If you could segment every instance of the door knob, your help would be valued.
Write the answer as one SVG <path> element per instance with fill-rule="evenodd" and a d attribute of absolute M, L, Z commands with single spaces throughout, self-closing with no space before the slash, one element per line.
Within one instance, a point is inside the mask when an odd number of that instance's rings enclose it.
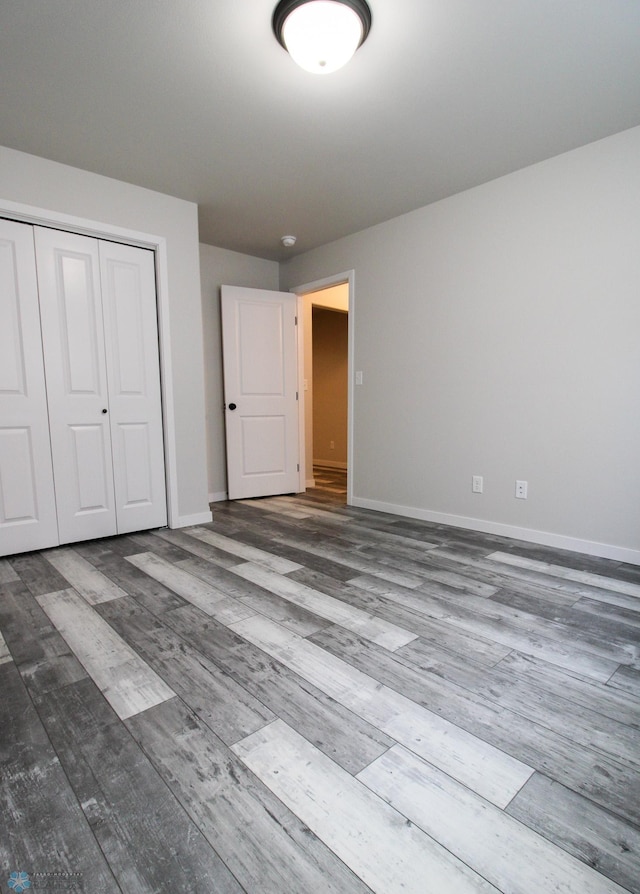
<path fill-rule="evenodd" d="M 237 405 L 234 403 L 230 403 L 228 406 L 229 410 L 231 410 L 231 411 L 235 410 Z"/>

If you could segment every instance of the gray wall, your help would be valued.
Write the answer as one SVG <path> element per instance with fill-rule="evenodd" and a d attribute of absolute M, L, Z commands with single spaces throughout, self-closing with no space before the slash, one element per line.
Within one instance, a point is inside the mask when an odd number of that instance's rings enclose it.
<path fill-rule="evenodd" d="M 13 150 L 0 147 L 0 200 L 31 206 L 59 214 L 162 237 L 166 240 L 167 279 L 172 370 L 170 383 L 164 382 L 172 397 L 175 420 L 173 453 L 175 457 L 178 511 L 181 525 L 196 520 L 205 520 L 209 512 L 206 482 L 206 439 L 204 419 L 204 388 L 202 342 L 202 310 L 199 275 L 197 205 L 188 202 Z"/>
<path fill-rule="evenodd" d="M 226 457 L 223 400 L 222 348 L 220 318 L 220 285 L 231 285 L 278 290 L 279 268 L 277 262 L 269 261 L 223 249 L 200 244 L 200 265 L 203 327 L 207 445 L 207 471 L 209 500 L 225 499 L 227 489 L 226 476 Z"/>
<path fill-rule="evenodd" d="M 640 562 L 640 128 L 635 128 L 416 211 L 295 258 L 281 266 L 281 288 L 287 289 L 354 268 L 355 368 L 364 372 L 364 384 L 354 388 L 354 498 L 359 504 L 580 549 Z M 514 499 L 515 478 L 529 481 L 529 499 Z M 471 475 L 484 475 L 485 494 L 471 494 Z"/>

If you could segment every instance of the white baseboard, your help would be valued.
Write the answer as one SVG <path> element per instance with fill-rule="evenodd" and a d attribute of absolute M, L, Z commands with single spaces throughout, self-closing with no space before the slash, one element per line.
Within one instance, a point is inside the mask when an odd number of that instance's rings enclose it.
<path fill-rule="evenodd" d="M 188 516 L 179 516 L 175 528 L 179 528 L 208 523 L 212 521 L 212 515 L 210 511 L 195 514 Z"/>
<path fill-rule="evenodd" d="M 637 550 L 545 532 L 474 518 L 454 515 L 423 509 L 398 505 L 375 500 L 353 497 L 351 505 L 361 508 L 447 525 L 510 538 L 632 564 L 640 566 L 640 550 Z"/>
<path fill-rule="evenodd" d="M 337 469 L 345 471 L 347 470 L 347 462 L 339 462 L 327 460 L 314 459 L 313 462 L 314 467 L 326 468 L 331 469 Z"/>
<path fill-rule="evenodd" d="M 227 492 L 218 492 L 214 493 L 209 493 L 209 503 L 226 501 L 228 498 Z"/>

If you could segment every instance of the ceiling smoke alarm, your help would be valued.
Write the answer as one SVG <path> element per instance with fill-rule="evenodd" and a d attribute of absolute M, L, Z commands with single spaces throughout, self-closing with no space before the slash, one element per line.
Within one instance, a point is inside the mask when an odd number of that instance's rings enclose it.
<path fill-rule="evenodd" d="M 289 248 L 295 245 L 296 241 L 297 241 L 297 237 L 293 235 L 286 235 L 280 238 L 283 246 Z"/>

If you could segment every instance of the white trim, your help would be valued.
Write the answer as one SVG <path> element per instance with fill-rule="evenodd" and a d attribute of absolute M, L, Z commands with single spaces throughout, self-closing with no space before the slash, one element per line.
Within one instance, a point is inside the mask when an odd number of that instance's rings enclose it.
<path fill-rule="evenodd" d="M 11 201 L 0 198 L 0 216 L 23 222 L 100 238 L 108 236 L 111 240 L 120 241 L 126 244 L 141 247 L 154 248 L 165 238 L 89 219 Z"/>
<path fill-rule="evenodd" d="M 175 440 L 176 426 L 172 384 L 173 380 L 169 312 L 167 256 L 166 239 L 158 236 L 155 245 L 156 281 L 161 379 L 162 410 L 166 479 L 168 527 L 180 527 L 178 509 L 178 479 Z"/>
<path fill-rule="evenodd" d="M 227 492 L 216 492 L 214 493 L 210 493 L 208 496 L 209 503 L 228 501 L 228 496 Z"/>
<path fill-rule="evenodd" d="M 155 252 L 162 402 L 168 526 L 174 528 L 182 526 L 178 512 L 177 461 L 175 445 L 175 435 L 176 429 L 172 385 L 171 339 L 170 335 L 166 238 L 109 224 L 7 200 L 0 199 L 0 216 L 34 225 L 45 226 L 94 237 L 118 241 L 134 246 L 149 248 Z"/>
<path fill-rule="evenodd" d="M 357 507 L 466 529 L 510 538 L 627 563 L 640 565 L 640 550 L 637 550 L 545 532 L 479 519 L 405 506 L 362 498 L 354 498 L 352 505 Z"/>
<path fill-rule="evenodd" d="M 298 376 L 298 492 L 303 493 L 308 485 L 306 481 L 306 444 L 305 405 L 306 397 L 304 385 L 304 328 L 303 324 L 304 316 L 304 297 L 297 294 L 296 307 L 296 341 Z"/>
<path fill-rule="evenodd" d="M 210 523 L 213 518 L 211 511 L 185 516 L 180 516 L 178 519 L 178 523 L 174 527 L 179 528 Z"/>
<path fill-rule="evenodd" d="M 340 284 L 347 283 L 349 292 L 348 301 L 348 395 L 347 446 L 348 450 L 347 465 L 347 505 L 355 505 L 353 497 L 354 449 L 354 399 L 353 388 L 355 361 L 355 269 L 347 271 L 297 286 L 290 288 L 290 292 L 296 293 L 299 297 L 298 307 L 301 308 L 300 300 L 301 296 Z M 300 395 L 304 396 L 304 387 L 303 342 L 303 338 L 299 338 L 299 385 Z M 305 457 L 302 453 L 301 460 L 301 480 L 305 479 Z M 304 400 L 300 406 L 301 425 L 304 430 Z M 302 444 L 304 444 L 304 431 Z"/>

